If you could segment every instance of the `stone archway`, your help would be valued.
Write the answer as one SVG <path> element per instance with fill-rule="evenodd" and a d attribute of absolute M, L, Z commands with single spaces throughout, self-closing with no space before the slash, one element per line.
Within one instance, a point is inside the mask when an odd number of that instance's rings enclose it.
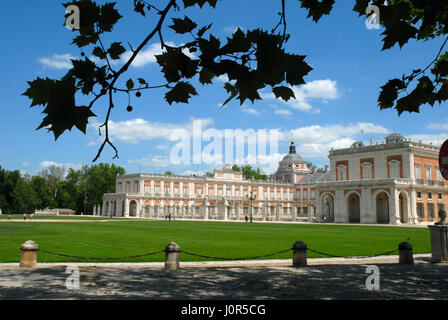
<path fill-rule="evenodd" d="M 389 199 L 388 195 L 384 192 L 380 192 L 376 197 L 376 211 L 377 223 L 382 224 L 387 224 L 390 222 L 389 217 Z"/>
<path fill-rule="evenodd" d="M 360 196 L 356 193 L 351 193 L 347 199 L 348 205 L 347 204 L 348 212 L 349 223 L 360 223 Z"/>
<path fill-rule="evenodd" d="M 334 222 L 334 199 L 332 193 L 328 193 L 323 196 L 322 201 L 322 216 L 325 217 L 325 221 L 328 222 Z"/>
<path fill-rule="evenodd" d="M 137 215 L 137 202 L 135 200 L 131 200 L 129 204 L 129 216 L 134 217 L 138 216 Z"/>

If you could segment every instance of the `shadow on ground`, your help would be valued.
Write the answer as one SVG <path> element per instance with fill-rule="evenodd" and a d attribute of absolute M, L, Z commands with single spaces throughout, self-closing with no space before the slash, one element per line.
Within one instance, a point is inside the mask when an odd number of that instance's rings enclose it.
<path fill-rule="evenodd" d="M 80 290 L 68 290 L 65 285 L 68 276 L 65 272 L 65 268 L 53 268 L 28 270 L 12 269 L 0 270 L 0 299 L 154 299 L 226 299 L 230 300 L 247 299 L 279 299 L 283 300 L 294 299 L 303 300 L 314 299 L 445 299 L 448 295 L 448 266 L 443 264 L 432 264 L 426 261 L 421 260 L 413 266 L 394 264 L 377 264 L 380 270 L 380 290 L 367 290 L 366 285 L 366 269 L 367 265 L 330 265 L 310 266 L 302 268 L 284 267 L 243 267 L 221 268 L 182 268 L 176 271 L 136 268 L 132 269 L 80 267 Z"/>

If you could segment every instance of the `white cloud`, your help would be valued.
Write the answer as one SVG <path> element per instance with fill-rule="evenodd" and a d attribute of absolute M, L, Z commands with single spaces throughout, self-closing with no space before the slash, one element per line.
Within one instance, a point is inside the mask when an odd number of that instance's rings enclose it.
<path fill-rule="evenodd" d="M 241 111 L 247 114 L 258 116 L 260 116 L 260 112 L 259 111 L 255 109 L 250 107 L 242 106 L 241 109 Z"/>
<path fill-rule="evenodd" d="M 162 48 L 160 43 L 153 43 L 146 48 L 141 51 L 140 52 L 130 66 L 137 67 L 143 67 L 151 63 L 156 63 L 157 61 L 155 56 L 161 54 L 167 50 Z M 121 61 L 124 63 L 128 61 L 131 57 L 133 53 L 132 51 L 126 51 L 121 57 Z M 197 57 L 191 53 L 187 49 L 183 49 L 183 53 L 192 59 Z M 167 45 L 173 47 L 177 47 L 176 43 L 170 42 L 166 42 Z"/>
<path fill-rule="evenodd" d="M 446 122 L 440 123 L 429 123 L 429 125 L 427 125 L 427 128 L 433 130 L 441 130 L 448 131 L 448 119 L 445 119 Z"/>
<path fill-rule="evenodd" d="M 287 116 L 291 116 L 292 114 L 292 112 L 288 110 L 284 109 L 278 109 L 274 111 L 274 114 Z"/>
<path fill-rule="evenodd" d="M 422 141 L 421 142 L 426 144 L 430 144 L 439 146 L 440 145 L 447 139 L 448 139 L 448 133 L 441 133 L 439 134 L 413 134 L 406 137 L 411 139 L 411 141 L 418 142 Z"/>
<path fill-rule="evenodd" d="M 148 156 L 141 159 L 133 160 L 129 160 L 128 163 L 133 164 L 138 164 L 144 166 L 161 168 L 172 167 L 173 165 L 170 160 L 171 159 L 167 156 L 159 155 L 152 156 L 154 155 L 148 155 Z"/>
<path fill-rule="evenodd" d="M 40 169 L 44 169 L 49 167 L 53 165 L 59 167 L 63 167 L 67 170 L 71 168 L 71 169 L 75 170 L 79 170 L 82 168 L 82 164 L 64 163 L 60 163 L 53 161 L 43 161 L 39 163 L 39 167 Z"/>
<path fill-rule="evenodd" d="M 194 119 L 192 118 L 190 122 L 182 124 L 163 123 L 155 122 L 150 122 L 140 118 L 124 121 L 117 122 L 109 121 L 109 134 L 112 139 L 134 144 L 140 143 L 142 141 L 157 139 L 163 139 L 168 141 L 172 141 L 172 134 L 177 130 L 187 131 L 191 133 L 193 132 L 193 123 L 200 124 L 203 130 L 214 123 L 212 119 Z M 96 121 L 94 121 L 88 125 L 93 132 L 97 133 L 100 124 Z"/>
<path fill-rule="evenodd" d="M 317 80 L 309 82 L 304 85 L 297 87 L 292 87 L 295 97 L 295 99 L 291 99 L 287 102 L 286 102 L 279 98 L 278 100 L 287 105 L 293 108 L 304 112 L 315 113 L 320 113 L 320 110 L 313 107 L 309 100 L 313 99 L 317 99 L 321 100 L 325 103 L 331 100 L 337 99 L 341 96 L 337 87 L 337 82 L 329 79 L 323 80 Z M 262 93 L 261 96 L 264 99 L 276 99 L 275 95 L 271 92 L 272 93 Z"/>
<path fill-rule="evenodd" d="M 69 54 L 65 54 L 57 55 L 59 54 L 55 54 L 50 57 L 46 57 L 40 58 L 38 59 L 39 63 L 40 63 L 48 67 L 55 69 L 68 69 L 72 68 L 72 65 L 71 60 L 77 58 Z"/>
<path fill-rule="evenodd" d="M 362 140 L 364 134 L 375 135 L 387 135 L 390 131 L 382 126 L 371 123 L 358 122 L 358 123 L 331 125 L 315 125 L 293 129 L 289 134 L 285 133 L 282 137 L 290 140 L 292 134 L 296 147 L 297 153 L 304 157 L 319 157 L 326 158 L 330 149 L 332 148 L 337 149 L 350 147 L 354 142 Z"/>

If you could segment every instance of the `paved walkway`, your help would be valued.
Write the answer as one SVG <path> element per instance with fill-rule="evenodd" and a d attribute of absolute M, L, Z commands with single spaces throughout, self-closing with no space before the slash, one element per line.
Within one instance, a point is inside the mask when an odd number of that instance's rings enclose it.
<path fill-rule="evenodd" d="M 433 264 L 429 262 L 430 255 L 415 255 L 415 265 L 399 265 L 397 256 L 378 257 L 367 259 L 309 259 L 308 267 L 296 268 L 291 267 L 291 260 L 285 260 L 221 262 L 181 263 L 181 268 L 176 271 L 163 271 L 163 263 L 103 264 L 74 263 L 66 264 L 40 264 L 38 268 L 29 270 L 19 269 L 17 264 L 0 264 L 0 299 L 194 299 L 225 299 L 232 300 L 247 299 L 251 300 L 260 299 L 322 299 L 448 299 L 448 264 Z M 380 271 L 380 290 L 370 290 L 366 289 L 366 269 L 367 265 L 377 265 Z M 65 285 L 68 275 L 65 268 L 69 265 L 78 267 L 80 272 L 80 290 L 68 290 Z"/>

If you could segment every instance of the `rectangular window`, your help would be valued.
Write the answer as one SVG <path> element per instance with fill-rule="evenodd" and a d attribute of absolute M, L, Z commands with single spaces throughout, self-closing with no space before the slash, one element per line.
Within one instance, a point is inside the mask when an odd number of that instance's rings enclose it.
<path fill-rule="evenodd" d="M 126 192 L 130 192 L 130 182 L 126 182 Z"/>
<path fill-rule="evenodd" d="M 264 191 L 264 199 L 267 199 L 268 195 L 267 191 Z"/>
<path fill-rule="evenodd" d="M 434 205 L 433 203 L 428 203 L 428 216 L 430 219 L 434 219 L 435 218 L 435 214 Z"/>
<path fill-rule="evenodd" d="M 421 178 L 421 168 L 420 164 L 415 164 L 415 179 L 420 180 Z"/>
<path fill-rule="evenodd" d="M 423 203 L 417 203 L 417 214 L 418 218 L 419 218 L 423 219 L 424 217 L 424 210 Z"/>
<path fill-rule="evenodd" d="M 122 183 L 120 183 L 122 182 L 118 183 L 117 188 L 117 193 L 123 192 L 122 191 Z"/>
<path fill-rule="evenodd" d="M 427 196 L 429 200 L 432 200 L 432 193 L 430 192 L 428 192 Z"/>
<path fill-rule="evenodd" d="M 421 192 L 417 192 L 417 198 L 420 199 L 422 198 L 422 193 Z"/>
<path fill-rule="evenodd" d="M 165 193 L 168 194 L 170 193 L 170 187 L 169 186 L 165 186 Z"/>
<path fill-rule="evenodd" d="M 138 181 L 134 181 L 133 193 L 134 192 L 136 193 L 139 192 L 138 187 Z"/>
<path fill-rule="evenodd" d="M 431 171 L 431 165 L 427 165 L 425 166 L 426 170 L 426 180 L 429 181 L 427 180 L 432 180 Z"/>
<path fill-rule="evenodd" d="M 442 193 L 438 193 L 438 200 L 442 200 Z"/>
<path fill-rule="evenodd" d="M 440 167 L 436 166 L 436 179 L 438 182 L 442 181 L 441 173 L 439 168 Z"/>
<path fill-rule="evenodd" d="M 175 194 L 179 194 L 179 187 L 175 186 L 174 188 L 174 192 Z"/>
<path fill-rule="evenodd" d="M 153 188 L 155 189 L 155 193 L 160 194 L 160 185 L 157 185 Z"/>
<path fill-rule="evenodd" d="M 346 168 L 338 168 L 338 174 L 339 180 L 343 181 L 346 180 Z"/>
<path fill-rule="evenodd" d="M 200 187 L 196 187 L 196 191 L 197 195 L 201 195 L 202 193 L 202 188 L 199 186 Z"/>
<path fill-rule="evenodd" d="M 150 185 L 149 184 L 145 184 L 144 188 L 144 192 L 146 193 L 150 193 Z"/>
<path fill-rule="evenodd" d="M 363 175 L 363 179 L 372 179 L 372 166 L 370 165 L 363 165 L 362 168 Z"/>
<path fill-rule="evenodd" d="M 400 178 L 400 164 L 398 163 L 391 163 L 390 166 L 390 178 Z"/>
<path fill-rule="evenodd" d="M 186 195 L 188 194 L 188 187 L 184 187 L 183 190 L 185 191 L 183 192 L 185 196 Z"/>
<path fill-rule="evenodd" d="M 308 192 L 306 191 L 304 191 L 303 196 L 304 199 L 302 200 L 308 200 Z"/>

